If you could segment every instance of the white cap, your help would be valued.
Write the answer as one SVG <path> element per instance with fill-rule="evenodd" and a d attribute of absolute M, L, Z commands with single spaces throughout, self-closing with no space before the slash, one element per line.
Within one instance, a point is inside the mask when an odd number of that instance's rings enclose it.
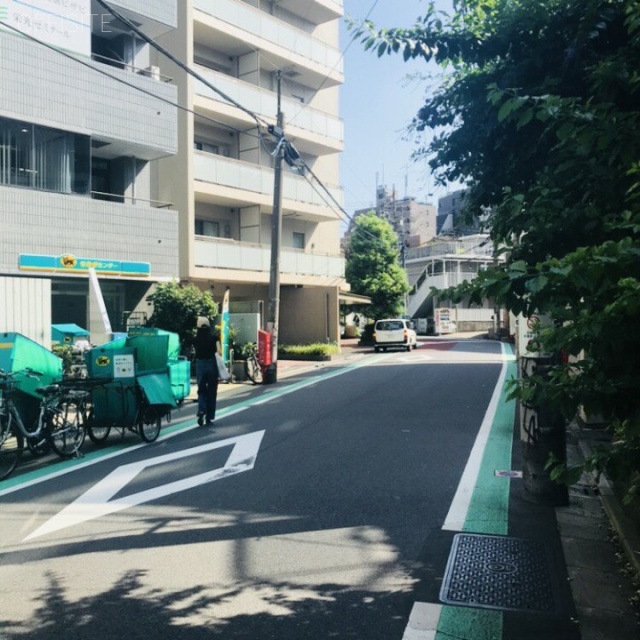
<path fill-rule="evenodd" d="M 202 317 L 198 317 L 197 322 L 197 328 L 205 327 L 209 327 L 210 325 L 208 318 L 204 317 L 200 316 Z"/>

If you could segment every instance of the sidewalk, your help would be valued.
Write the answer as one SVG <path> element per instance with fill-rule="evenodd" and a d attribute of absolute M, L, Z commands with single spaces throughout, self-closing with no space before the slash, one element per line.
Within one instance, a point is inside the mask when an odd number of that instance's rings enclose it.
<path fill-rule="evenodd" d="M 638 595 L 630 578 L 622 572 L 622 564 L 629 564 L 640 578 L 640 536 L 631 522 L 625 517 L 608 481 L 603 475 L 598 482 L 591 474 L 583 473 L 581 480 L 570 488 L 570 505 L 555 510 L 582 640 L 638 640 L 640 636 L 640 619 L 630 604 L 631 597 Z M 577 464 L 590 454 L 595 434 L 588 429 L 576 429 L 569 431 L 567 454 L 569 464 Z"/>

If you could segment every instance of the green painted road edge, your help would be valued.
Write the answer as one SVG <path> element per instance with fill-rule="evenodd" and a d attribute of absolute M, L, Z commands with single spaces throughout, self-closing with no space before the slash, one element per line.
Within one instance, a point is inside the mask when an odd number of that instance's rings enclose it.
<path fill-rule="evenodd" d="M 506 382 L 517 376 L 517 365 L 511 345 L 503 343 L 503 353 L 507 369 L 498 404 L 463 528 L 464 532 L 485 534 L 506 535 L 508 531 L 508 515 L 510 488 L 510 479 L 502 477 L 496 477 L 495 470 L 510 470 L 515 416 L 515 400 L 507 400 Z M 502 640 L 503 632 L 503 612 L 492 610 L 450 606 L 444 605 L 441 611 L 435 640 Z"/>
<path fill-rule="evenodd" d="M 67 474 L 72 472 L 154 444 L 141 442 L 133 444 L 129 442 L 123 442 L 109 447 L 84 454 L 78 458 L 62 461 L 63 468 L 58 469 L 49 467 L 36 470 L 3 480 L 0 486 L 0 497 Z M 279 387 L 252 398 L 235 403 L 218 411 L 217 418 L 221 419 L 247 409 L 270 401 L 300 390 L 323 381 L 352 371 L 362 366 L 368 365 L 386 358 L 390 354 L 384 354 L 371 359 L 367 358 L 352 364 L 348 364 L 311 378 L 287 384 L 283 382 L 285 386 Z M 189 430 L 199 428 L 192 417 L 183 419 L 163 428 L 160 436 L 155 442 L 161 442 Z"/>

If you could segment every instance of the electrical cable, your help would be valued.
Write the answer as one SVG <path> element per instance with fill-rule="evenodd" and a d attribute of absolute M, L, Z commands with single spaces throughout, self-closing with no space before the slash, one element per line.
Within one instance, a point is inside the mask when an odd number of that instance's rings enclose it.
<path fill-rule="evenodd" d="M 334 65 L 326 75 L 319 86 L 314 92 L 310 99 L 305 104 L 293 117 L 289 119 L 289 122 L 293 122 L 299 114 L 303 112 L 308 107 L 310 102 L 323 87 L 329 78 L 330 74 L 334 71 L 343 60 L 346 53 L 356 39 L 356 35 L 355 32 L 348 44 L 342 52 L 341 50 L 341 55 Z M 380 0 L 374 0 L 374 1 L 362 22 L 363 24 L 367 20 L 375 8 L 379 1 Z"/>
<path fill-rule="evenodd" d="M 123 79 L 109 73 L 105 70 L 95 66 L 92 64 L 65 51 L 16 28 L 10 24 L 0 21 L 0 26 L 4 27 L 15 32 L 20 35 L 57 53 L 108 78 L 113 80 L 169 105 L 203 119 L 228 129 L 237 133 L 242 133 L 246 135 L 257 139 L 262 140 L 264 136 L 239 129 L 201 113 L 195 111 L 178 103 L 158 95 L 138 85 L 129 82 Z"/>
<path fill-rule="evenodd" d="M 205 78 L 178 59 L 174 55 L 148 36 L 133 23 L 114 9 L 104 0 L 96 0 L 96 2 L 151 46 L 164 55 L 180 68 L 197 79 L 210 89 L 219 95 L 225 100 L 251 117 L 257 123 L 258 127 L 268 127 L 268 123 L 254 113 L 213 85 Z"/>

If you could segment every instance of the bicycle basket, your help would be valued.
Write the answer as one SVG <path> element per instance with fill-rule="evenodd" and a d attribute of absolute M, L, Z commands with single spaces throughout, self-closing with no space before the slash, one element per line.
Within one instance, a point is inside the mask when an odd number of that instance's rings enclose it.
<path fill-rule="evenodd" d="M 17 382 L 14 380 L 8 379 L 0 382 L 0 396 L 5 394 L 9 394 L 13 392 L 17 389 Z"/>

